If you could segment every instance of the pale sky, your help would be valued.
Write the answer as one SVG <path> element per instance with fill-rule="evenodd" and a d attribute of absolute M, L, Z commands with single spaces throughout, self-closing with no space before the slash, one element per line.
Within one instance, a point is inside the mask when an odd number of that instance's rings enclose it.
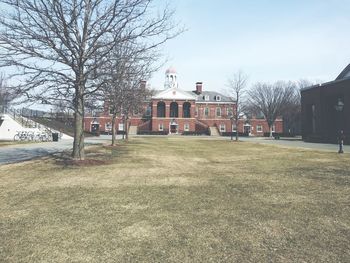
<path fill-rule="evenodd" d="M 170 2 L 176 9 L 176 18 L 188 29 L 185 33 L 167 43 L 163 50 L 169 61 L 159 72 L 155 73 L 150 81 L 153 88 L 163 88 L 165 69 L 171 66 L 175 67 L 178 72 L 179 88 L 186 90 L 194 90 L 196 81 L 203 81 L 203 89 L 221 91 L 225 89 L 227 78 L 239 69 L 243 70 L 249 77 L 249 85 L 259 81 L 267 81 L 309 79 L 313 81 L 329 81 L 335 79 L 342 69 L 350 63 L 350 0 L 215 0 L 178 0 Z"/>

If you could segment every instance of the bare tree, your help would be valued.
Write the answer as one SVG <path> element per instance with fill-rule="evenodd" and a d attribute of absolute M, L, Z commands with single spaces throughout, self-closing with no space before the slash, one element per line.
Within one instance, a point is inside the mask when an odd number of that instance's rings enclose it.
<path fill-rule="evenodd" d="M 228 79 L 228 83 L 227 85 L 229 89 L 229 93 L 234 96 L 232 96 L 235 101 L 236 105 L 234 110 L 233 113 L 233 118 L 235 123 L 236 129 L 236 141 L 238 141 L 238 127 L 239 117 L 243 110 L 244 103 L 243 102 L 243 97 L 245 93 L 247 84 L 248 77 L 247 76 L 244 72 L 240 70 L 234 74 L 232 79 Z M 232 136 L 233 133 L 231 133 L 231 140 L 233 139 Z"/>
<path fill-rule="evenodd" d="M 283 115 L 291 101 L 294 97 L 295 91 L 295 83 L 291 82 L 278 81 L 273 84 L 263 83 L 258 83 L 253 86 L 253 88 L 248 91 L 248 103 L 252 110 L 256 113 L 262 113 L 266 120 L 269 127 L 270 137 L 273 137 L 272 131 L 272 127 L 278 117 Z"/>
<path fill-rule="evenodd" d="M 308 87 L 313 85 L 315 84 L 311 81 L 306 79 L 302 79 L 296 82 L 295 81 L 294 89 L 291 95 L 291 97 L 287 104 L 285 105 L 285 109 L 283 113 L 283 124 L 285 129 L 288 133 L 289 134 L 297 134 L 301 132 L 301 97 L 300 90 L 303 88 Z"/>
<path fill-rule="evenodd" d="M 166 6 L 157 13 L 152 7 L 153 0 L 129 0 L 125 1 L 115 0 L 23 0 L 19 1 L 9 0 L 0 0 L 0 4 L 6 5 L 6 11 L 0 13 L 0 67 L 15 67 L 17 73 L 11 77 L 17 78 L 21 92 L 29 100 L 52 105 L 59 98 L 63 98 L 71 103 L 74 110 L 74 124 L 75 130 L 72 157 L 76 159 L 84 159 L 84 142 L 83 123 L 85 99 L 99 90 L 105 85 L 104 79 L 96 73 L 98 68 L 105 64 L 108 60 L 108 54 L 115 47 L 126 42 L 144 42 L 143 49 L 153 49 L 157 47 L 178 34 L 177 26 L 172 23 L 174 12 Z"/>
<path fill-rule="evenodd" d="M 3 73 L 0 73 L 0 112 L 2 112 L 9 106 L 10 102 L 14 100 L 15 96 L 15 94 L 7 84 L 5 76 Z"/>
<path fill-rule="evenodd" d="M 110 55 L 111 57 L 109 63 L 102 70 L 106 71 L 105 75 L 108 79 L 106 87 L 103 91 L 104 100 L 108 104 L 109 110 L 112 115 L 112 146 L 115 146 L 115 126 L 117 115 L 121 115 L 124 120 L 124 127 L 126 138 L 128 140 L 128 123 L 129 115 L 136 111 L 141 111 L 145 98 L 149 95 L 149 91 L 147 90 L 145 81 L 156 68 L 151 66 L 156 60 L 157 62 L 158 54 L 152 51 L 136 48 L 132 45 L 128 44 L 129 45 L 117 47 Z"/>

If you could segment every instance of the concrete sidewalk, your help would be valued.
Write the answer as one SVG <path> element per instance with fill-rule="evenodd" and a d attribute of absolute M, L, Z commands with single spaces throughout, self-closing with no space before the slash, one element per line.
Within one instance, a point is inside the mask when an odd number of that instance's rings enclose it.
<path fill-rule="evenodd" d="M 243 141 L 257 143 L 282 146 L 296 148 L 312 149 L 317 150 L 335 152 L 337 153 L 339 148 L 338 144 L 313 143 L 305 142 L 300 139 L 296 138 L 282 138 L 278 140 L 262 137 L 240 137 L 240 140 Z M 345 153 L 350 153 L 350 145 L 344 145 L 343 149 Z"/>
<path fill-rule="evenodd" d="M 71 150 L 73 146 L 73 139 L 62 139 L 61 141 L 55 142 L 32 143 L 26 144 L 11 145 L 2 147 L 0 147 L 0 165 L 5 164 L 16 163 L 33 159 L 40 157 L 46 156 L 55 153 L 62 152 L 67 150 Z M 99 137 L 85 138 L 85 145 L 99 144 L 108 143 L 111 137 L 105 136 Z"/>

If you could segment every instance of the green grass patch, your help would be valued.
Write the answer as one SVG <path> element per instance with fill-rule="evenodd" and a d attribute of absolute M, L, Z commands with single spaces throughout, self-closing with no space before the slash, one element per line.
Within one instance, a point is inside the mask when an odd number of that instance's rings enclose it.
<path fill-rule="evenodd" d="M 174 137 L 152 138 L 138 138 L 117 147 L 93 147 L 88 152 L 88 157 L 107 160 L 109 164 L 83 167 L 64 165 L 57 160 L 63 157 L 51 158 L 19 164 L 0 166 L 0 262 L 318 262 L 349 262 L 350 258 L 350 171 L 350 155 L 269 146 L 242 142 L 238 143 L 220 140 Z"/>

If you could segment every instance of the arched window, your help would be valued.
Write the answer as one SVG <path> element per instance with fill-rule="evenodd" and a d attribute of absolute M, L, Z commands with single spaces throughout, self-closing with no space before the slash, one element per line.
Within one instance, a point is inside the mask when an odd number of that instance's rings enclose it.
<path fill-rule="evenodd" d="M 166 106 L 165 108 L 165 103 L 163 102 L 158 102 L 157 107 L 157 117 L 165 117 L 165 110 Z"/>
<path fill-rule="evenodd" d="M 191 104 L 189 102 L 185 102 L 183 105 L 183 118 L 191 118 Z"/>
<path fill-rule="evenodd" d="M 218 107 L 216 109 L 216 115 L 217 117 L 221 117 L 221 109 L 222 108 Z"/>
<path fill-rule="evenodd" d="M 204 114 L 207 118 L 209 115 L 209 109 L 207 106 L 204 110 Z"/>
<path fill-rule="evenodd" d="M 178 104 L 176 102 L 172 102 L 170 105 L 170 117 L 178 117 Z"/>

